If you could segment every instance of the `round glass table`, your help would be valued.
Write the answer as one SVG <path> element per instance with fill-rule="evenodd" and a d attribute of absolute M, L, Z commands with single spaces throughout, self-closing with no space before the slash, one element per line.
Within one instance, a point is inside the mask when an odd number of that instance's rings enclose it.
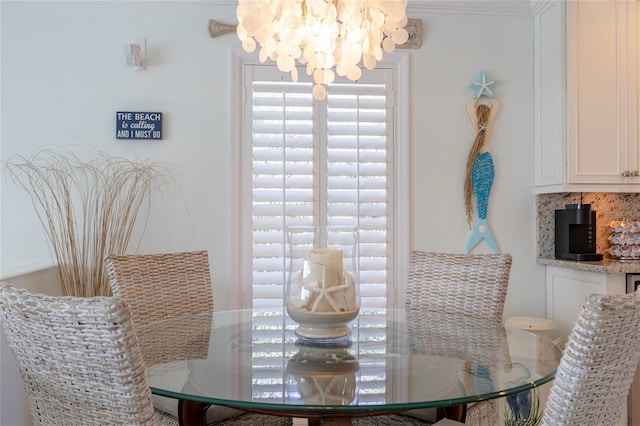
<path fill-rule="evenodd" d="M 334 340 L 311 340 L 298 337 L 295 332 L 297 326 L 283 309 L 225 311 L 173 318 L 139 328 L 138 333 L 153 393 L 181 400 L 179 412 L 182 424 L 197 424 L 208 405 L 223 405 L 243 410 L 311 419 L 310 424 L 320 420 L 340 419 L 342 425 L 352 417 L 371 416 L 423 408 L 463 406 L 468 403 L 501 397 L 529 390 L 553 379 L 561 354 L 560 350 L 550 341 L 523 330 L 464 316 L 414 310 L 364 309 L 350 325 L 351 336 Z"/>

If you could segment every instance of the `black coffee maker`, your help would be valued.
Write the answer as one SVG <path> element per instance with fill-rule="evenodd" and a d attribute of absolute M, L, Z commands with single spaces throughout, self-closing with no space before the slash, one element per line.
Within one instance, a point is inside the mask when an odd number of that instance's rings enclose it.
<path fill-rule="evenodd" d="M 566 204 L 564 210 L 555 210 L 555 258 L 562 259 L 580 261 L 598 261 L 603 259 L 603 255 L 596 253 L 596 212 L 591 210 L 591 204 Z"/>

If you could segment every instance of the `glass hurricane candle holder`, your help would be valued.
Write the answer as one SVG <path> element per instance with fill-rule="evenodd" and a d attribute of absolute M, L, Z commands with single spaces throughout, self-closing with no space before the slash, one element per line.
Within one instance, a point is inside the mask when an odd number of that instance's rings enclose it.
<path fill-rule="evenodd" d="M 299 325 L 295 333 L 300 337 L 310 339 L 333 339 L 349 336 L 351 332 L 348 324 L 357 317 L 360 309 L 360 295 L 358 281 L 358 233 L 356 228 L 335 226 L 323 227 L 300 227 L 288 227 L 286 231 L 288 254 L 288 264 L 286 294 L 286 306 L 289 316 Z"/>

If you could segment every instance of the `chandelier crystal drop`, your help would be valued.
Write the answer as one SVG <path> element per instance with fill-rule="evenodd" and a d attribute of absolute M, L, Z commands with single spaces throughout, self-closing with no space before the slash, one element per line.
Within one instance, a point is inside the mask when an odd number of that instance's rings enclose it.
<path fill-rule="evenodd" d="M 236 10 L 238 20 L 237 33 L 245 51 L 252 52 L 259 46 L 259 60 L 264 63 L 268 59 L 273 60 L 281 71 L 291 73 L 292 81 L 297 81 L 296 61 L 306 66 L 306 72 L 314 79 L 313 97 L 321 100 L 326 97 L 326 86 L 334 81 L 336 74 L 354 81 L 361 77 L 360 62 L 366 69 L 373 69 L 383 56 L 383 50 L 388 53 L 408 40 L 407 24 L 406 9 L 407 0 L 240 0 Z"/>

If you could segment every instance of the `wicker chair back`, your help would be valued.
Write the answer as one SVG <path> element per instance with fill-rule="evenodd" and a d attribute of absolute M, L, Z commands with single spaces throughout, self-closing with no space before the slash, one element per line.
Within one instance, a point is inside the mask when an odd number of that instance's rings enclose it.
<path fill-rule="evenodd" d="M 587 425 L 614 426 L 619 424 L 633 378 L 640 359 L 640 293 L 624 295 L 592 295 L 587 298 L 579 314 L 564 351 L 547 401 L 542 420 L 542 426 L 568 425 L 581 426 Z"/>
<path fill-rule="evenodd" d="M 191 251 L 154 254 L 109 255 L 105 260 L 112 293 L 121 297 L 131 306 L 135 325 L 140 338 L 140 344 L 146 364 L 150 371 L 162 371 L 166 369 L 169 375 L 173 369 L 183 369 L 186 359 L 207 359 L 210 342 L 210 328 L 213 316 L 214 302 L 207 251 Z M 289 426 L 293 423 L 291 418 L 249 413 L 227 407 L 212 405 L 207 409 L 203 424 L 257 426 Z M 178 403 L 176 399 L 153 395 L 153 401 L 158 411 L 174 416 L 178 415 Z M 164 342 L 158 346 L 158 341 Z"/>
<path fill-rule="evenodd" d="M 150 389 L 145 374 L 145 367 L 135 332 L 129 307 L 115 297 L 78 298 L 69 296 L 56 297 L 32 293 L 0 283 L 0 315 L 9 345 L 15 355 L 35 425 L 120 425 L 125 424 L 148 425 L 156 424 Z"/>
<path fill-rule="evenodd" d="M 485 319 L 497 322 L 502 322 L 504 307 L 509 280 L 512 258 L 510 254 L 457 254 L 414 251 L 411 254 L 407 293 L 405 305 L 407 309 L 417 309 L 456 314 L 463 314 L 474 318 Z"/>
<path fill-rule="evenodd" d="M 141 326 L 170 318 L 207 312 L 213 312 L 213 300 L 208 255 L 206 251 L 153 254 L 110 255 L 105 260 L 111 288 L 114 295 L 121 296 L 130 304 L 136 326 Z"/>

